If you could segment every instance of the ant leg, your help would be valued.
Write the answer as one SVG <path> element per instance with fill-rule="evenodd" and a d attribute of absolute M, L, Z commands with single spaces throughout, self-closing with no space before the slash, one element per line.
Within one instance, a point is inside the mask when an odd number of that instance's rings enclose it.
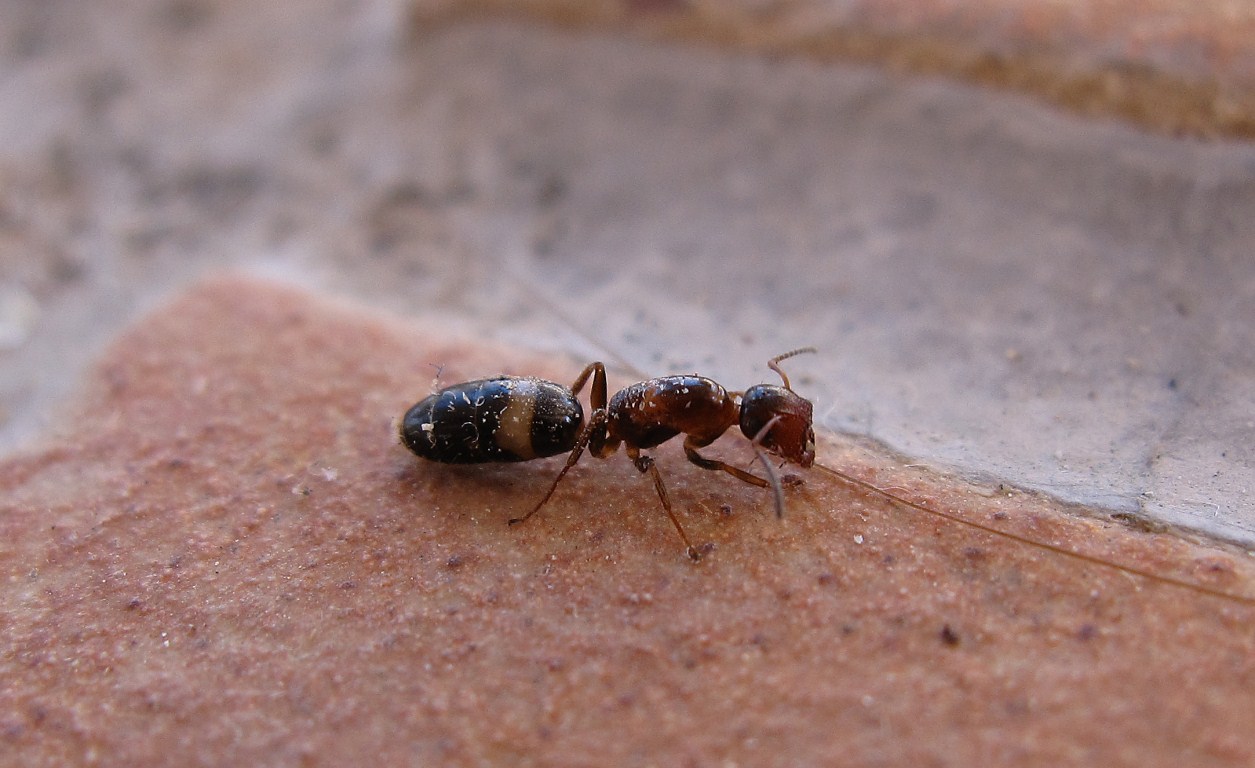
<path fill-rule="evenodd" d="M 704 446 L 693 445 L 690 437 L 685 440 L 684 449 L 690 462 L 704 469 L 713 470 L 721 470 L 748 483 L 765 488 L 770 487 L 773 491 L 777 517 L 782 519 L 784 502 L 782 488 L 776 472 L 766 454 L 760 447 L 761 442 L 780 419 L 780 416 L 775 416 L 763 426 L 751 441 L 751 445 L 763 466 L 767 476 L 766 480 L 720 461 L 701 456 L 695 448 Z"/>
<path fill-rule="evenodd" d="M 764 488 L 769 487 L 769 482 L 750 473 L 721 461 L 704 457 L 697 452 L 696 447 L 705 447 L 691 444 L 690 440 L 686 439 L 684 446 L 685 453 L 690 462 L 706 470 L 716 470 L 723 471 L 747 483 Z"/>
<path fill-rule="evenodd" d="M 589 396 L 590 403 L 595 419 L 597 413 L 600 413 L 601 427 L 592 433 L 588 442 L 588 448 L 595 457 L 604 459 L 616 452 L 620 443 L 620 439 L 610 440 L 608 427 L 609 415 L 607 408 L 608 397 L 606 375 L 604 365 L 598 361 L 586 368 L 574 385 L 573 394 L 577 393 L 591 370 L 594 374 Z"/>
<path fill-rule="evenodd" d="M 606 377 L 604 364 L 600 362 L 592 362 L 582 371 L 570 388 L 573 395 L 577 395 L 583 387 L 590 375 L 594 375 L 593 390 L 593 399 L 600 387 L 601 394 L 601 403 L 593 402 L 592 405 L 594 410 L 605 405 Z"/>
<path fill-rule="evenodd" d="M 652 457 L 642 454 L 639 449 L 628 445 L 626 449 L 628 455 L 637 469 L 642 473 L 650 473 L 654 482 L 656 490 L 667 514 L 685 544 L 687 555 L 694 561 L 700 560 L 701 554 L 691 543 L 674 512 L 660 474 Z"/>
<path fill-rule="evenodd" d="M 605 369 L 602 362 L 594 362 L 585 367 L 571 387 L 572 395 L 577 395 L 592 374 L 593 378 L 590 400 L 593 410 L 588 422 L 579 437 L 566 463 L 541 501 L 531 510 L 522 517 L 510 519 L 507 524 L 513 525 L 526 521 L 543 507 L 552 496 L 562 479 L 581 457 L 584 450 L 591 445 L 592 453 L 602 459 L 618 447 L 613 445 L 607 452 L 606 439 L 606 430 L 607 414 L 605 407 L 607 400 L 607 389 Z"/>
<path fill-rule="evenodd" d="M 510 519 L 507 524 L 512 525 L 524 522 L 541 509 L 553 495 L 558 485 L 569 470 L 577 463 L 590 441 L 605 431 L 606 413 L 604 409 L 599 409 L 594 411 L 588 423 L 580 435 L 565 465 L 553 482 L 549 490 L 537 505 L 522 517 Z"/>

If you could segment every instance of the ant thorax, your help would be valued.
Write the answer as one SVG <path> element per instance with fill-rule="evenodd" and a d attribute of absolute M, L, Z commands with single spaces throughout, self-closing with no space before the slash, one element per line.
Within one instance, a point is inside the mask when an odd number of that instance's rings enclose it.
<path fill-rule="evenodd" d="M 740 413 L 734 398 L 720 385 L 711 379 L 695 375 L 676 375 L 657 378 L 631 385 L 615 394 L 608 404 L 608 429 L 612 440 L 621 440 L 642 449 L 656 446 L 680 434 L 689 435 L 695 445 L 705 445 L 711 443 L 737 422 Z"/>

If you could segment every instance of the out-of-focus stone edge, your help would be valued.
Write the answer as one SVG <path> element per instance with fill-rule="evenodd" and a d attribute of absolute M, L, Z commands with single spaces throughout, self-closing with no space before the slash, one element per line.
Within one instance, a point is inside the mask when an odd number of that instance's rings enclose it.
<path fill-rule="evenodd" d="M 1255 50 L 1228 50 L 1226 59 L 1237 62 L 1230 70 L 1199 74 L 1170 71 L 1144 55 L 1111 53 L 1109 41 L 1087 38 L 1084 30 L 1072 29 L 1062 33 L 1033 28 L 1035 21 L 1024 8 L 1011 9 L 1022 37 L 1012 41 L 998 31 L 1009 24 L 992 6 L 984 9 L 989 21 L 982 23 L 976 8 L 961 19 L 937 19 L 926 10 L 906 12 L 889 2 L 882 16 L 873 18 L 864 5 L 821 7 L 811 2 L 701 4 L 675 0 L 414 0 L 410 18 L 418 34 L 447 23 L 502 18 L 537 20 L 570 28 L 628 30 L 649 39 L 703 43 L 768 55 L 794 55 L 825 62 L 841 61 L 881 66 L 907 74 L 944 76 L 1028 94 L 1089 117 L 1116 117 L 1164 134 L 1212 138 L 1255 139 L 1255 77 L 1242 76 L 1240 67 L 1255 60 Z M 1161 10 L 1159 22 L 1177 21 L 1189 28 L 1193 38 L 1175 41 L 1184 49 L 1227 27 L 1220 15 L 1200 30 L 1197 17 L 1180 20 Z M 1172 44 L 1158 41 L 1147 46 L 1169 48 Z M 1243 34 L 1230 32 L 1227 40 L 1241 39 Z M 1130 20 L 1137 9 L 1128 8 Z"/>

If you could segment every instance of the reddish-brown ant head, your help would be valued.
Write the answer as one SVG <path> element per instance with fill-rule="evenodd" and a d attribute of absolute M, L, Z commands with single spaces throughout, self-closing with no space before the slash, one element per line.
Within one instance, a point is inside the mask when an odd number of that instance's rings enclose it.
<path fill-rule="evenodd" d="M 815 457 L 815 437 L 812 425 L 813 407 L 811 402 L 784 387 L 772 385 L 758 385 L 747 390 L 741 398 L 740 429 L 750 440 L 755 440 L 764 449 L 804 468 L 812 467 Z"/>
<path fill-rule="evenodd" d="M 784 386 L 760 385 L 750 388 L 741 397 L 740 429 L 749 439 L 766 450 L 804 468 L 812 467 L 815 457 L 815 437 L 812 424 L 813 412 L 812 403 L 793 392 L 787 376 L 779 366 L 779 362 L 800 354 L 817 352 L 813 347 L 805 347 L 781 354 L 768 361 L 768 366 L 781 377 Z"/>

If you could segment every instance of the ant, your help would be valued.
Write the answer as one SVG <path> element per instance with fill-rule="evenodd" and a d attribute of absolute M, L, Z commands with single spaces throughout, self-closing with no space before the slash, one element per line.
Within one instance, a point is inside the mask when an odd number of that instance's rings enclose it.
<path fill-rule="evenodd" d="M 694 374 L 666 376 L 632 384 L 608 399 L 605 365 L 596 361 L 585 368 L 569 388 L 539 378 L 504 376 L 461 383 L 441 390 L 412 406 L 401 420 L 400 440 L 418 456 L 445 464 L 525 461 L 569 452 L 568 460 L 541 501 L 522 517 L 509 520 L 511 526 L 526 521 L 547 503 L 564 477 L 588 448 L 597 459 L 612 456 L 622 446 L 638 471 L 650 474 L 663 507 L 694 561 L 702 556 L 681 527 L 653 458 L 642 452 L 682 434 L 688 461 L 706 470 L 722 471 L 752 485 L 773 490 L 777 517 L 783 517 L 783 491 L 767 452 L 807 469 L 816 459 L 812 403 L 794 392 L 779 362 L 814 349 L 809 347 L 787 352 L 768 361 L 768 367 L 780 376 L 784 386 L 760 384 L 742 392 L 730 392 L 711 379 Z M 741 429 L 765 469 L 767 479 L 698 453 L 735 425 Z M 591 376 L 591 413 L 586 421 L 577 396 Z"/>
<path fill-rule="evenodd" d="M 844 483 L 916 511 L 1069 558 L 1200 593 L 1255 605 L 1255 599 L 1143 568 L 1120 563 L 1008 531 L 906 498 L 848 473 L 815 462 L 815 440 L 812 403 L 794 392 L 779 362 L 815 349 L 808 347 L 777 355 L 767 365 L 781 377 L 783 386 L 761 384 L 742 392 L 729 392 L 711 379 L 694 374 L 666 376 L 631 385 L 607 399 L 605 367 L 600 361 L 587 365 L 570 388 L 538 378 L 505 376 L 462 383 L 441 390 L 412 406 L 404 416 L 400 429 L 401 441 L 418 456 L 441 463 L 476 463 L 525 461 L 569 452 L 568 460 L 541 501 L 523 516 L 509 521 L 512 526 L 530 518 L 549 501 L 563 478 L 587 448 L 600 459 L 614 454 L 621 445 L 640 472 L 649 472 L 664 508 L 683 541 L 689 558 L 699 561 L 702 551 L 692 545 L 676 517 L 653 458 L 641 452 L 684 433 L 684 449 L 689 461 L 704 469 L 724 471 L 745 482 L 774 490 L 777 517 L 783 516 L 783 487 L 766 455 L 770 453 L 805 468 L 814 466 Z M 765 469 L 767 480 L 699 453 L 698 449 L 709 445 L 733 425 L 739 426 Z M 592 377 L 590 400 L 593 410 L 587 421 L 577 395 Z"/>

